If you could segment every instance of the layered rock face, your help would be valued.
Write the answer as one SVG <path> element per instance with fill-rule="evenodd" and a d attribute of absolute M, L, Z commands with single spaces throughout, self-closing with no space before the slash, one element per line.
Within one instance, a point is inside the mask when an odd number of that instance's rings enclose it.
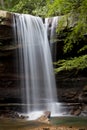
<path fill-rule="evenodd" d="M 87 103 L 87 78 L 85 77 L 83 78 L 70 78 L 72 79 L 69 78 L 65 79 L 57 80 L 58 91 L 58 95 L 60 102 L 65 102 L 78 103 L 76 102 L 81 103 Z"/>
<path fill-rule="evenodd" d="M 12 25 L 12 14 L 9 13 L 4 11 L 0 11 L 0 103 L 11 102 L 19 102 L 20 98 L 20 88 L 18 84 L 19 80 L 19 78 L 17 74 L 16 57 L 16 53 L 18 46 L 14 44 L 14 39 Z"/>
<path fill-rule="evenodd" d="M 87 116 L 87 80 L 86 76 L 85 78 L 81 78 L 82 77 L 78 78 L 70 78 L 72 79 L 68 78 L 58 80 L 57 78 L 57 90 L 59 102 L 64 103 L 63 105 L 65 105 L 62 107 L 65 107 L 67 111 L 66 115 L 67 114 L 78 116 Z"/>

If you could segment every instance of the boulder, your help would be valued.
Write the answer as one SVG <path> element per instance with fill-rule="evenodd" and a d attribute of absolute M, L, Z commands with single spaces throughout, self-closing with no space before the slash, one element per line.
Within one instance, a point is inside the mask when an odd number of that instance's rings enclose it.
<path fill-rule="evenodd" d="M 76 109 L 75 111 L 73 108 L 70 112 L 71 115 L 78 116 L 81 114 L 81 109 Z"/>
<path fill-rule="evenodd" d="M 45 111 L 42 116 L 40 116 L 37 120 L 37 121 L 49 124 L 50 122 L 49 117 L 50 119 L 51 112 L 49 111 Z"/>
<path fill-rule="evenodd" d="M 49 111 L 45 111 L 44 113 L 45 117 L 50 118 L 51 114 L 51 112 Z"/>
<path fill-rule="evenodd" d="M 37 119 L 37 121 L 49 124 L 50 122 L 48 118 L 44 115 L 43 115 Z"/>
<path fill-rule="evenodd" d="M 81 113 L 81 109 L 76 109 L 78 110 L 74 111 L 74 115 L 77 116 L 79 116 Z"/>

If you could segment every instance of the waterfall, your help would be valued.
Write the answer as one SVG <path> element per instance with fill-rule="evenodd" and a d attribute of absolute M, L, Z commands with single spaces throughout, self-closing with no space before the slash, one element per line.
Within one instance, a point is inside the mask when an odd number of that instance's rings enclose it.
<path fill-rule="evenodd" d="M 57 102 L 57 92 L 56 87 L 54 74 L 50 49 L 47 36 L 47 32 L 42 20 L 40 17 L 36 17 L 31 15 L 23 14 L 14 14 L 13 18 L 14 26 L 14 30 L 15 40 L 16 44 L 19 44 L 20 46 L 17 53 L 19 61 L 19 72 L 21 76 L 22 74 L 22 78 L 20 82 L 21 87 L 22 91 L 22 101 L 27 104 L 27 107 L 26 112 L 29 113 L 35 111 L 51 111 L 52 114 L 56 114 L 54 113 L 58 112 L 58 107 L 56 106 Z"/>
<path fill-rule="evenodd" d="M 51 51 L 52 57 L 54 62 L 55 61 L 56 61 L 57 47 L 57 42 L 56 44 L 57 40 L 57 36 L 56 29 L 58 25 L 58 22 L 60 17 L 59 16 L 55 16 L 57 17 L 45 18 L 45 22 L 46 30 L 48 34 L 49 40 Z"/>

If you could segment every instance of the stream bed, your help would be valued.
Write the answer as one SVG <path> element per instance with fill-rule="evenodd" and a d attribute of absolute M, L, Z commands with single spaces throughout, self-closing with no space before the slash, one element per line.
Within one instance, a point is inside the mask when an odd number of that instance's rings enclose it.
<path fill-rule="evenodd" d="M 0 130 L 87 130 L 87 117 L 51 117 L 50 120 L 50 124 L 43 123 L 36 121 L 30 121 L 22 119 L 16 119 L 4 118 L 0 119 Z"/>

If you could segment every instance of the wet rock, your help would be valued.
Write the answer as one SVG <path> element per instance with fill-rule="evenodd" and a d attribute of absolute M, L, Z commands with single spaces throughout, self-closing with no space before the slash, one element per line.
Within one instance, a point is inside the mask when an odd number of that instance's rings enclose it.
<path fill-rule="evenodd" d="M 51 114 L 51 112 L 49 111 L 45 111 L 44 113 L 45 117 L 50 118 Z"/>
<path fill-rule="evenodd" d="M 50 130 L 50 128 L 43 128 L 43 130 Z"/>
<path fill-rule="evenodd" d="M 73 108 L 70 110 L 69 114 L 76 116 L 79 116 L 81 114 L 82 110 L 82 105 L 80 104 L 74 104 Z"/>
<path fill-rule="evenodd" d="M 49 123 L 48 124 L 50 123 L 49 117 L 50 119 L 51 112 L 49 111 L 45 111 L 42 116 L 37 119 L 37 121 L 45 123 Z"/>
<path fill-rule="evenodd" d="M 20 119 L 28 119 L 30 117 L 28 116 L 22 115 L 21 114 Z"/>
<path fill-rule="evenodd" d="M 77 102 L 78 98 L 78 94 L 77 91 L 73 90 L 75 91 L 71 90 L 65 90 L 64 88 L 65 92 L 66 93 L 61 94 L 61 98 L 66 102 Z"/>
<path fill-rule="evenodd" d="M 81 114 L 81 110 L 79 109 L 75 110 L 71 110 L 70 114 L 75 116 L 79 116 Z"/>
<path fill-rule="evenodd" d="M 87 86 L 85 86 L 79 95 L 79 101 L 82 102 L 87 103 Z"/>
<path fill-rule="evenodd" d="M 81 116 L 85 116 L 86 118 L 87 114 L 87 104 L 82 104 L 82 107 Z"/>
<path fill-rule="evenodd" d="M 1 111 L 0 114 L 0 118 L 10 118 L 21 119 L 25 119 L 29 118 L 29 116 L 23 115 L 18 113 L 18 112 L 7 110 L 8 111 L 4 110 L 6 111 Z"/>
<path fill-rule="evenodd" d="M 74 115 L 77 116 L 79 116 L 81 114 L 81 110 L 80 109 L 76 109 L 78 110 L 74 111 Z"/>
<path fill-rule="evenodd" d="M 45 116 L 43 115 L 37 119 L 37 121 L 49 124 L 50 122 L 48 118 Z"/>

